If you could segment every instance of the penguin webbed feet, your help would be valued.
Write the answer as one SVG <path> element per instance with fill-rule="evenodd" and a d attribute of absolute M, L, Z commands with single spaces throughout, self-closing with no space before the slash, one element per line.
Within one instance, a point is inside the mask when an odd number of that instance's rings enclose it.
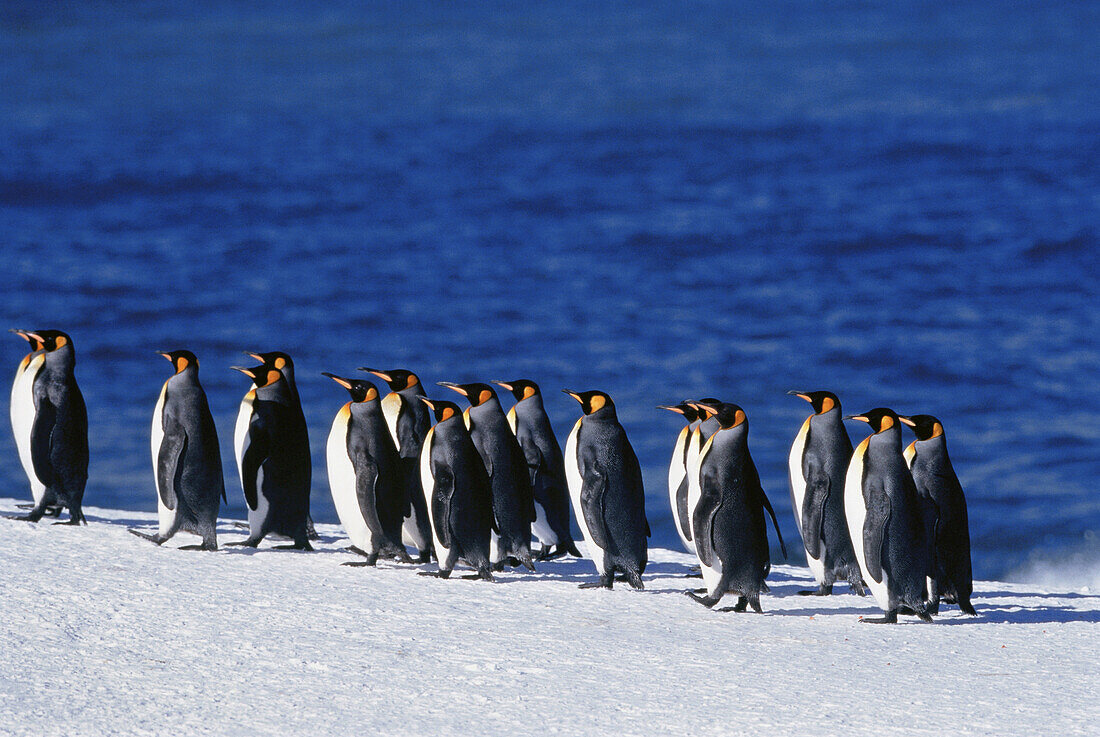
<path fill-rule="evenodd" d="M 315 550 L 306 538 L 302 540 L 294 543 L 272 546 L 273 549 L 282 550 L 295 550 L 307 552 L 311 552 Z"/>
<path fill-rule="evenodd" d="M 860 617 L 860 621 L 864 623 L 875 624 L 897 624 L 899 609 L 893 609 L 888 611 L 887 611 L 883 617 Z"/>
<path fill-rule="evenodd" d="M 197 551 L 205 551 L 214 552 L 218 550 L 218 547 L 216 541 L 205 541 L 198 544 L 193 544 L 182 546 L 178 550 Z"/>
<path fill-rule="evenodd" d="M 417 572 L 417 575 L 427 577 L 433 577 L 443 579 L 448 579 L 451 574 L 451 570 L 439 570 L 435 571 L 421 571 Z"/>
<path fill-rule="evenodd" d="M 615 578 L 613 574 L 609 573 L 600 576 L 599 580 L 579 584 L 578 589 L 594 589 L 603 588 L 612 590 Z"/>
<path fill-rule="evenodd" d="M 800 596 L 828 596 L 832 595 L 833 584 L 821 584 L 817 590 L 801 590 L 796 593 Z"/>
<path fill-rule="evenodd" d="M 159 534 L 151 534 L 143 532 L 134 528 L 128 528 L 127 531 L 138 537 L 149 541 L 158 546 L 162 545 L 168 538 L 160 536 Z"/>
<path fill-rule="evenodd" d="M 75 526 L 87 525 L 87 522 L 82 513 L 78 511 L 76 512 L 71 512 L 69 520 L 53 522 L 52 525 Z"/>
<path fill-rule="evenodd" d="M 64 507 L 60 505 L 49 505 L 44 508 L 43 512 L 43 516 L 50 517 L 60 517 L 60 515 L 64 509 Z M 26 509 L 30 510 L 36 508 L 36 504 L 32 503 L 21 503 L 16 505 L 16 508 L 21 509 Z"/>
<path fill-rule="evenodd" d="M 683 592 L 688 597 L 701 604 L 709 609 L 714 607 L 720 600 L 721 596 L 716 598 L 709 595 L 701 596 L 694 590 L 688 590 Z M 706 589 L 702 589 L 702 591 L 706 591 Z"/>
<path fill-rule="evenodd" d="M 468 574 L 460 576 L 461 579 L 466 580 L 482 580 L 490 582 L 496 582 L 489 567 L 480 567 L 476 573 Z"/>
<path fill-rule="evenodd" d="M 257 548 L 263 537 L 250 537 L 243 540 L 232 541 L 225 543 L 225 546 L 237 546 Z"/>

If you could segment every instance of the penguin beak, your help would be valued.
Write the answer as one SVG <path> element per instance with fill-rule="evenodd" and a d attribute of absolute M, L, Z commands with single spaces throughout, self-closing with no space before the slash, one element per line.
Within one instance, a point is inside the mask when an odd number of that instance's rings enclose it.
<path fill-rule="evenodd" d="M 916 428 L 916 423 L 911 420 L 909 416 L 901 416 L 899 415 L 898 419 L 904 424 L 912 428 Z"/>
<path fill-rule="evenodd" d="M 513 386 L 503 381 L 495 380 L 491 380 L 491 383 L 495 384 L 509 391 L 513 391 Z"/>
<path fill-rule="evenodd" d="M 450 389 L 462 395 L 462 396 L 469 397 L 469 392 L 461 386 L 457 384 L 449 382 L 437 382 L 437 385 L 445 387 Z"/>
<path fill-rule="evenodd" d="M 154 352 L 161 356 L 170 361 L 172 361 L 173 360 L 169 352 L 167 352 L 158 350 Z"/>
<path fill-rule="evenodd" d="M 322 372 L 322 376 L 323 375 L 330 378 L 337 383 L 346 389 L 350 390 L 352 388 L 349 380 L 340 377 L 330 373 L 326 372 Z"/>
<path fill-rule="evenodd" d="M 562 392 L 572 397 L 577 401 L 583 405 L 583 400 L 580 395 L 574 392 L 569 390 L 563 389 Z"/>
<path fill-rule="evenodd" d="M 382 371 L 370 368 L 364 367 L 359 367 L 358 370 L 367 372 L 373 374 L 387 383 L 392 381 L 392 377 L 388 374 Z"/>
<path fill-rule="evenodd" d="M 870 419 L 864 416 L 856 415 L 851 416 L 847 416 L 842 419 L 847 420 L 852 420 L 864 422 L 870 424 Z"/>
<path fill-rule="evenodd" d="M 417 398 L 430 408 L 430 409 L 434 411 L 436 409 L 434 405 L 431 400 L 426 397 L 422 396 L 418 396 Z"/>
<path fill-rule="evenodd" d="M 253 369 L 237 366 L 231 366 L 230 369 L 238 371 L 252 379 L 255 379 L 257 375 Z"/>
<path fill-rule="evenodd" d="M 657 408 L 666 410 L 677 413 L 683 415 L 684 411 L 680 407 L 674 406 L 658 405 Z"/>
<path fill-rule="evenodd" d="M 803 399 L 808 402 L 812 402 L 811 398 L 804 392 L 796 390 L 791 390 L 786 393 L 789 395 L 797 396 Z"/>
<path fill-rule="evenodd" d="M 23 338 L 29 342 L 31 342 L 34 340 L 29 332 L 24 330 L 18 329 L 10 329 L 10 333 L 11 332 Z"/>
<path fill-rule="evenodd" d="M 249 356 L 261 363 L 265 362 L 263 357 L 259 354 L 254 352 L 249 351 L 245 351 L 244 354 Z"/>

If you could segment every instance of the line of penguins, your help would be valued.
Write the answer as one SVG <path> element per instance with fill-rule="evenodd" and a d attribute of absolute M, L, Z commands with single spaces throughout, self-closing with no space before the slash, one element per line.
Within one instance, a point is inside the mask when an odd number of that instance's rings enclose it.
<path fill-rule="evenodd" d="M 374 566 L 380 558 L 437 566 L 419 573 L 447 579 L 460 562 L 475 571 L 464 578 L 493 581 L 493 573 L 567 555 L 581 556 L 570 531 L 571 506 L 599 577 L 580 588 L 612 588 L 617 580 L 642 590 L 650 536 L 640 464 L 606 392 L 564 390 L 583 410 L 561 450 L 545 410 L 539 385 L 529 380 L 493 381 L 516 399 L 507 414 L 489 383 L 438 383 L 468 400 L 465 411 L 452 401 L 428 397 L 418 376 L 409 370 L 360 367 L 390 388 L 384 398 L 372 381 L 323 373 L 350 394 L 333 421 L 326 448 L 329 484 L 336 511 L 358 560 L 343 565 Z M 868 587 L 886 616 L 862 621 L 894 623 L 902 613 L 930 621 L 943 601 L 974 615 L 967 512 L 963 492 L 948 456 L 942 423 L 931 415 L 900 416 L 886 407 L 842 419 L 839 399 L 828 391 L 798 392 L 814 409 L 797 434 L 788 459 L 792 506 L 817 589 L 799 594 L 829 595 L 839 579 L 862 597 Z M 735 404 L 707 398 L 660 406 L 687 420 L 674 445 L 668 480 L 673 520 L 684 547 L 697 555 L 705 587 L 684 592 L 709 609 L 730 592 L 738 596 L 732 611 L 757 610 L 771 568 L 765 512 L 770 516 L 785 558 L 787 553 L 774 512 L 749 451 L 747 414 Z M 260 365 L 235 368 L 253 384 L 242 400 L 233 435 L 237 466 L 248 513 L 247 538 L 226 544 L 256 547 L 268 535 L 289 538 L 288 549 L 311 550 L 310 492 L 312 467 L 306 424 L 295 382 L 293 360 L 284 352 L 248 353 Z M 89 466 L 87 410 L 75 378 L 75 352 L 71 336 L 56 330 L 12 330 L 31 344 L 16 373 L 11 396 L 11 422 L 34 501 L 18 519 L 33 522 L 69 511 L 68 525 L 85 523 L 81 505 Z M 203 542 L 182 549 L 217 550 L 217 514 L 226 497 L 216 426 L 198 375 L 199 361 L 189 350 L 159 352 L 175 369 L 162 387 L 153 415 L 150 441 L 159 510 L 157 532 L 129 531 L 160 546 L 182 530 L 199 536 Z M 874 432 L 854 449 L 841 419 L 866 421 Z M 900 424 L 909 425 L 917 439 L 903 450 Z"/>

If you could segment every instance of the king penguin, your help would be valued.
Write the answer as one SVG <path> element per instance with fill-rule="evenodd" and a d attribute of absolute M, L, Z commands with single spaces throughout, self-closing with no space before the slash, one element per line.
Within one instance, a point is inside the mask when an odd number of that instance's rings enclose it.
<path fill-rule="evenodd" d="M 431 409 L 437 421 L 425 436 L 420 461 L 421 484 L 425 494 L 439 570 L 420 573 L 447 579 L 460 557 L 478 572 L 468 578 L 493 581 L 489 560 L 490 536 L 494 522 L 489 478 L 481 458 L 461 417 L 459 407 L 451 402 L 420 397 L 419 401 Z"/>
<path fill-rule="evenodd" d="M 369 372 L 385 381 L 392 391 L 381 401 L 387 424 L 399 451 L 409 510 L 403 524 L 402 533 L 403 542 L 416 548 L 419 553 L 419 563 L 431 562 L 432 534 L 419 467 L 419 462 L 423 441 L 431 425 L 429 411 L 419 398 L 424 395 L 421 381 L 416 374 L 405 369 L 393 369 L 386 371 L 362 367 L 358 370 Z"/>
<path fill-rule="evenodd" d="M 17 369 L 11 392 L 10 414 L 13 431 L 21 464 L 29 480 L 33 502 L 29 504 L 19 504 L 19 508 L 34 509 L 45 494 L 45 485 L 39 480 L 34 471 L 30 443 L 31 433 L 35 415 L 35 407 L 33 390 L 35 378 L 44 364 L 45 352 L 42 342 L 33 334 L 28 331 L 12 329 L 12 332 L 27 340 L 30 345 L 30 352 L 23 357 Z M 57 516 L 62 509 L 57 506 L 46 507 L 45 516 Z"/>
<path fill-rule="evenodd" d="M 535 382 L 524 379 L 509 381 L 496 381 L 492 382 L 513 393 L 516 403 L 507 414 L 507 421 L 524 453 L 530 478 L 536 516 L 531 528 L 543 546 L 537 560 L 547 560 L 567 554 L 579 557 L 581 552 L 575 546 L 570 527 L 570 502 L 566 483 L 563 455 L 544 407 L 540 389 Z"/>
<path fill-rule="evenodd" d="M 522 565 L 531 571 L 535 571 L 531 551 L 531 524 L 536 518 L 532 491 L 524 453 L 511 429 L 495 392 L 491 387 L 484 383 L 458 384 L 440 381 L 439 384 L 466 397 L 472 406 L 464 413 L 463 418 L 467 425 L 471 438 L 483 461 L 490 480 L 495 531 L 491 538 L 490 560 L 495 570 L 502 570 L 505 564 Z"/>
<path fill-rule="evenodd" d="M 307 530 L 311 476 L 311 458 L 306 426 L 296 390 L 291 383 L 287 372 L 293 370 L 289 357 L 281 353 L 271 354 L 250 354 L 265 360 L 264 364 L 253 368 L 232 367 L 252 379 L 255 386 L 245 395 L 239 410 L 234 437 L 237 463 L 248 511 L 249 538 L 227 544 L 256 547 L 269 532 L 293 538 L 293 546 L 277 546 L 311 551 Z"/>
<path fill-rule="evenodd" d="M 380 554 L 394 556 L 403 562 L 411 562 L 401 541 L 401 528 L 408 506 L 397 448 L 386 424 L 377 389 L 371 382 L 345 378 L 329 373 L 323 373 L 350 392 L 351 401 L 343 405 L 334 419 L 327 444 L 327 465 L 330 489 L 335 507 L 341 522 L 353 545 L 352 550 L 366 557 L 365 561 L 344 564 L 374 566 Z"/>
<path fill-rule="evenodd" d="M 30 461 L 32 494 L 37 491 L 34 507 L 27 514 L 13 519 L 37 522 L 54 506 L 69 509 L 70 517 L 64 524 L 85 524 L 82 508 L 89 458 L 87 412 L 85 403 L 75 378 L 75 352 L 72 340 L 66 333 L 54 330 L 15 331 L 29 340 L 36 349 L 27 360 L 27 366 L 16 380 L 20 390 L 18 409 L 13 405 L 13 416 L 18 415 L 16 438 L 22 460 L 26 447 Z M 27 392 L 22 386 L 29 386 L 29 404 Z"/>
<path fill-rule="evenodd" d="M 675 527 L 684 547 L 688 552 L 695 553 L 696 549 L 692 537 L 691 523 L 688 511 L 688 484 L 686 460 L 689 441 L 698 425 L 700 414 L 688 401 L 675 405 L 659 405 L 658 409 L 663 409 L 680 414 L 687 423 L 678 435 L 674 445 L 668 473 L 668 487 L 672 514 Z"/>
<path fill-rule="evenodd" d="M 881 618 L 861 620 L 872 623 L 896 623 L 900 608 L 907 608 L 926 621 L 932 621 L 926 606 L 926 579 L 931 573 L 931 551 L 924 537 L 918 493 L 908 466 L 903 456 L 899 421 L 895 411 L 885 408 L 879 408 L 847 418 L 868 423 L 875 432 L 856 446 L 847 471 L 844 492 L 846 517 L 853 548 L 864 579 L 878 604 L 887 613 Z"/>
<path fill-rule="evenodd" d="M 948 603 L 957 603 L 961 611 L 970 615 L 976 614 L 970 600 L 973 588 L 967 507 L 964 493 L 949 457 L 942 422 L 930 415 L 915 415 L 910 417 L 899 417 L 900 421 L 913 429 L 917 439 L 905 449 L 904 456 L 909 465 L 918 493 L 930 500 L 934 519 L 931 525 L 933 546 L 933 575 L 931 579 L 929 612 L 936 614 L 941 598 Z"/>
<path fill-rule="evenodd" d="M 599 581 L 580 584 L 581 588 L 612 588 L 616 572 L 620 572 L 635 590 L 644 588 L 641 576 L 648 562 L 647 540 L 650 530 L 645 511 L 645 499 L 642 475 L 637 457 L 617 416 L 615 406 L 610 396 L 600 391 L 575 392 L 563 390 L 581 404 L 583 414 L 574 426 L 568 438 L 565 451 L 566 476 L 575 514 L 586 542 L 588 553 L 599 573 Z"/>
<path fill-rule="evenodd" d="M 745 411 L 735 404 L 721 403 L 716 407 L 698 404 L 699 411 L 718 420 L 719 427 L 700 451 L 699 468 L 700 499 L 692 513 L 692 532 L 708 595 L 703 598 L 691 590 L 685 593 L 708 608 L 715 606 L 726 592 L 738 593 L 738 599 L 733 611 L 744 611 L 747 605 L 760 612 L 759 594 L 766 589 L 764 581 L 770 571 L 770 557 L 764 510 L 770 514 L 785 559 L 786 551 L 773 508 L 761 485 L 758 473 L 748 448 L 748 425 Z"/>
<path fill-rule="evenodd" d="M 866 594 L 849 534 L 844 508 L 844 491 L 845 476 L 852 453 L 852 445 L 842 420 L 840 403 L 835 394 L 827 391 L 789 391 L 790 395 L 798 396 L 811 404 L 814 411 L 803 423 L 792 445 L 788 460 L 788 466 L 792 508 L 797 526 L 803 540 L 807 562 L 819 587 L 816 591 L 799 591 L 800 595 L 831 595 L 835 580 L 846 580 L 853 591 L 861 596 Z"/>
<path fill-rule="evenodd" d="M 221 458 L 215 424 L 205 394 L 198 377 L 199 363 L 193 352 L 184 350 L 158 353 L 172 362 L 175 372 L 164 384 L 154 410 L 151 431 L 151 445 L 154 477 L 157 489 L 159 530 L 155 535 L 131 529 L 131 533 L 161 545 L 181 530 L 202 536 L 202 543 L 181 548 L 192 550 L 217 550 L 216 525 L 220 503 L 225 497 Z"/>

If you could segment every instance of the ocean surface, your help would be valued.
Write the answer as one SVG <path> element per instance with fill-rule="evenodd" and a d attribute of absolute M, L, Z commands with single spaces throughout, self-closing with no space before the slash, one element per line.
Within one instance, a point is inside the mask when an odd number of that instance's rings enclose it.
<path fill-rule="evenodd" d="M 90 410 L 92 459 L 87 504 L 155 510 L 149 443 L 150 414 L 170 368 L 154 349 L 195 350 L 221 434 L 231 517 L 245 512 L 232 458 L 232 426 L 247 380 L 227 367 L 247 360 L 240 351 L 282 349 L 294 355 L 314 452 L 313 514 L 335 521 L 325 477 L 324 446 L 332 416 L 347 396 L 319 372 L 348 373 L 361 365 L 413 368 L 427 383 L 530 377 L 542 384 L 551 417 L 563 440 L 579 410 L 559 388 L 609 391 L 642 462 L 655 545 L 677 546 L 664 487 L 668 458 L 680 424 L 654 405 L 712 394 L 747 410 L 752 451 L 797 563 L 802 560 L 787 489 L 785 456 L 808 407 L 786 390 L 831 388 L 851 413 L 881 406 L 941 416 L 969 503 L 976 577 L 1100 582 L 1100 69 L 1100 3 L 806 3 L 277 3 L 260 10 L 201 3 L 9 3 L 0 15 L 0 327 L 67 329 L 78 350 L 78 376 Z M 10 432 L 0 432 L 0 493 L 29 495 Z M 15 336 L 0 341 L 0 359 L 13 373 L 26 345 Z"/>

